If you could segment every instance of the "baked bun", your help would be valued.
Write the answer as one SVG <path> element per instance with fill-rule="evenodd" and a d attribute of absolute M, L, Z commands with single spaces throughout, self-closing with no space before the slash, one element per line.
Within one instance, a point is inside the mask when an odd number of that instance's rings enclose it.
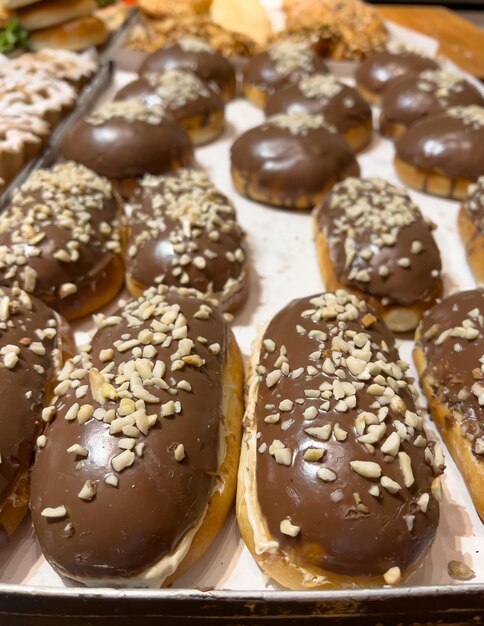
<path fill-rule="evenodd" d="M 110 183 L 83 166 L 72 163 L 61 163 L 50 169 L 36 169 L 14 195 L 10 207 L 0 217 L 0 284 L 10 286 L 18 284 L 28 292 L 38 297 L 70 320 L 90 314 L 112 300 L 123 285 L 123 267 L 120 254 L 119 206 L 112 194 Z"/>
<path fill-rule="evenodd" d="M 93 339 L 90 354 L 83 353 L 67 363 L 53 408 L 56 418 L 46 433 L 46 445 L 39 453 L 33 470 L 31 508 L 35 530 L 45 557 L 66 582 L 92 586 L 158 586 L 169 583 L 202 556 L 221 527 L 231 507 L 235 493 L 243 401 L 243 365 L 235 339 L 219 313 L 203 301 L 161 288 L 148 290 L 145 295 L 109 317 L 97 316 L 98 330 Z"/>
<path fill-rule="evenodd" d="M 398 51 L 382 50 L 369 55 L 356 69 L 355 77 L 358 88 L 366 100 L 374 104 L 379 104 L 383 94 L 393 80 L 402 76 L 417 74 L 426 70 L 438 70 L 440 66 L 436 60 L 413 50 L 402 50 Z"/>
<path fill-rule="evenodd" d="M 138 0 L 139 9 L 151 16 L 161 18 L 171 16 L 175 16 L 187 14 L 208 14 L 212 0 Z"/>
<path fill-rule="evenodd" d="M 303 113 L 290 113 L 272 116 L 263 124 L 247 131 L 234 142 L 231 149 L 231 172 L 234 185 L 239 193 L 255 201 L 290 209 L 309 209 L 319 202 L 331 189 L 334 184 L 348 176 L 359 176 L 359 166 L 350 148 L 345 142 L 326 121 L 323 115 L 310 115 Z"/>
<path fill-rule="evenodd" d="M 1 347 L 0 387 L 3 406 L 0 415 L 2 435 L 0 442 L 1 463 L 0 468 L 1 485 L 0 494 L 0 546 L 4 546 L 19 525 L 28 509 L 29 493 L 29 472 L 36 445 L 40 448 L 43 444 L 42 433 L 52 414 L 48 407 L 62 359 L 62 327 L 60 319 L 43 303 L 16 287 L 11 289 L 0 287 L 0 325 Z"/>
<path fill-rule="evenodd" d="M 65 158 L 83 164 L 99 174 L 113 179 L 136 178 L 148 173 L 157 175 L 174 171 L 180 167 L 191 165 L 193 158 L 193 148 L 186 131 L 167 114 L 159 103 L 149 103 L 140 98 L 132 98 L 128 100 L 108 103 L 75 125 L 63 140 L 62 150 Z"/>
<path fill-rule="evenodd" d="M 467 196 L 465 201 L 461 207 L 458 216 L 458 227 L 461 239 L 465 247 L 468 262 L 475 279 L 478 284 L 484 284 L 484 176 L 480 176 L 476 183 L 469 186 Z"/>
<path fill-rule="evenodd" d="M 484 98 L 479 89 L 473 85 L 461 76 L 442 70 L 427 70 L 416 75 L 402 76 L 391 83 L 383 94 L 381 104 L 380 131 L 383 135 L 393 138 L 400 136 L 407 128 L 415 123 L 432 115 L 441 113 L 454 106 L 484 105 Z"/>
<path fill-rule="evenodd" d="M 129 292 L 136 297 L 142 294 L 149 286 L 160 284 L 182 288 L 193 288 L 203 293 L 226 311 L 234 311 L 243 301 L 247 293 L 247 282 L 246 255 L 243 230 L 237 222 L 235 209 L 229 199 L 214 186 L 205 174 L 196 170 L 180 170 L 176 176 L 153 177 L 146 175 L 130 200 L 131 213 L 127 218 L 126 251 L 126 282 Z"/>
<path fill-rule="evenodd" d="M 140 78 L 128 84 L 117 93 L 115 100 L 123 100 L 139 96 L 145 98 L 158 98 L 165 110 L 175 118 L 186 130 L 193 144 L 198 145 L 205 144 L 213 140 L 223 132 L 224 126 L 224 102 L 219 92 L 190 72 L 175 69 L 160 73 L 147 73 Z"/>
<path fill-rule="evenodd" d="M 243 84 L 242 89 L 245 97 L 257 106 L 264 107 L 268 97 L 278 89 L 292 82 L 296 81 L 304 74 L 325 74 L 330 72 L 323 60 L 304 42 L 282 41 L 271 45 L 268 49 L 256 55 L 242 66 Z"/>
<path fill-rule="evenodd" d="M 234 68 L 229 61 L 206 41 L 193 37 L 180 37 L 177 42 L 159 49 L 148 56 L 143 63 L 140 69 L 140 74 L 153 73 L 162 73 L 168 70 L 177 69 L 191 72 L 219 91 L 224 101 L 230 100 L 236 96 L 236 77 Z"/>
<path fill-rule="evenodd" d="M 480 517 L 484 520 L 484 422 L 482 408 L 484 401 L 484 366 L 483 362 L 484 344 L 484 292 L 481 288 L 449 296 L 426 313 L 417 332 L 414 359 L 432 416 L 455 462 L 465 481 Z"/>
<path fill-rule="evenodd" d="M 442 293 L 441 264 L 440 254 L 432 234 L 433 225 L 428 223 L 411 199 L 406 190 L 376 178 L 368 179 L 348 178 L 334 186 L 331 194 L 314 211 L 314 225 L 317 254 L 321 273 L 325 287 L 332 291 L 342 288 L 350 290 L 370 303 L 393 332 L 407 332 L 415 329 L 424 311 L 431 306 Z"/>
<path fill-rule="evenodd" d="M 371 142 L 373 125 L 371 108 L 358 91 L 352 87 L 340 82 L 331 74 L 317 74 L 313 75 L 305 74 L 294 83 L 281 88 L 268 98 L 265 108 L 265 113 L 269 116 L 281 113 L 301 112 L 313 115 L 323 114 L 327 120 L 346 141 L 353 151 L 357 152 L 365 148 Z"/>
<path fill-rule="evenodd" d="M 105 43 L 109 35 L 109 32 L 104 23 L 96 17 L 88 16 L 68 21 L 58 25 L 30 33 L 28 44 L 29 48 L 33 51 L 39 51 L 45 48 L 63 49 L 73 51 L 80 51 L 95 46 L 100 46 Z"/>
<path fill-rule="evenodd" d="M 96 0 L 44 0 L 40 3 L 37 3 L 17 11 L 15 16 L 19 22 L 21 27 L 28 31 L 35 31 L 56 26 L 65 22 L 90 15 L 96 10 L 97 6 Z"/>
<path fill-rule="evenodd" d="M 274 317 L 258 340 L 250 360 L 247 399 L 237 493 L 237 518 L 243 539 L 263 571 L 281 585 L 295 590 L 397 584 L 418 564 L 433 542 L 439 518 L 440 475 L 444 459 L 438 445 L 428 441 L 415 405 L 416 393 L 406 372 L 408 365 L 401 360 L 392 334 L 365 302 L 343 291 L 294 300 Z"/>
<path fill-rule="evenodd" d="M 430 117 L 415 124 L 405 131 L 398 139 L 395 145 L 396 151 L 394 164 L 398 175 L 406 185 L 433 195 L 464 200 L 468 186 L 484 173 L 484 107 L 476 106 L 450 108 L 444 113 Z"/>
<path fill-rule="evenodd" d="M 26 6 L 35 4 L 40 2 L 42 0 L 2 0 L 2 4 L 6 9 L 10 9 L 12 10 L 20 8 Z"/>

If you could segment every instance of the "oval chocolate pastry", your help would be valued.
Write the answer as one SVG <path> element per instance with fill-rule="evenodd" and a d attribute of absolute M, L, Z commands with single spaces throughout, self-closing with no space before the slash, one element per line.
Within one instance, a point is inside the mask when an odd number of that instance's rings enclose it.
<path fill-rule="evenodd" d="M 112 300 L 124 284 L 123 266 L 121 258 L 118 203 L 113 195 L 110 182 L 81 165 L 69 162 L 46 169 L 34 170 L 23 185 L 17 190 L 7 211 L 0 216 L 0 285 L 10 286 L 17 285 L 41 299 L 69 320 L 88 315 Z"/>
<path fill-rule="evenodd" d="M 484 98 L 479 89 L 465 79 L 464 77 L 439 69 L 440 70 L 427 70 L 415 75 L 403 76 L 392 82 L 383 94 L 381 105 L 380 126 L 380 131 L 383 135 L 393 138 L 399 137 L 407 128 L 415 123 L 432 115 L 444 112 L 448 109 L 455 106 L 484 105 Z"/>
<path fill-rule="evenodd" d="M 331 189 L 335 183 L 349 176 L 359 176 L 359 166 L 353 153 L 345 141 L 325 119 L 323 115 L 309 115 L 301 112 L 273 115 L 264 123 L 243 133 L 233 144 L 231 150 L 231 172 L 234 185 L 239 193 L 255 201 L 283 208 L 296 209 L 310 209 L 322 199 Z"/>
<path fill-rule="evenodd" d="M 157 175 L 174 171 L 180 167 L 190 165 L 193 160 L 193 148 L 186 131 L 170 115 L 166 114 L 160 103 L 148 102 L 139 97 L 108 103 L 84 119 L 78 122 L 65 137 L 62 147 L 64 157 L 85 165 L 99 174 L 112 179 L 125 179 L 141 177 L 146 173 Z"/>
<path fill-rule="evenodd" d="M 168 70 L 163 73 L 149 72 L 140 78 L 128 84 L 120 90 L 116 96 L 115 100 L 124 100 L 134 97 L 140 96 L 144 98 L 158 97 L 163 107 L 186 129 L 193 144 L 198 145 L 206 144 L 216 138 L 224 130 L 224 102 L 218 92 L 209 85 L 190 72 L 176 69 Z"/>
<path fill-rule="evenodd" d="M 55 417 L 33 469 L 31 507 L 34 526 L 45 557 L 64 580 L 90 586 L 158 586 L 168 583 L 195 562 L 209 546 L 225 520 L 234 498 L 243 406 L 243 365 L 237 345 L 221 314 L 205 302 L 161 287 L 151 289 L 112 316 L 95 316 L 98 328 L 89 350 L 67 362 L 59 378 L 52 407 Z"/>
<path fill-rule="evenodd" d="M 455 294 L 446 298 L 425 314 L 416 334 L 416 344 L 413 355 L 423 389 L 428 401 L 431 414 L 465 481 L 480 517 L 484 520 L 484 420 L 482 407 L 484 400 L 484 289 L 477 289 Z"/>
<path fill-rule="evenodd" d="M 305 589 L 397 584 L 418 564 L 433 542 L 439 518 L 440 480 L 444 460 L 439 446 L 427 441 L 421 418 L 416 412 L 414 389 L 406 372 L 408 365 L 401 361 L 392 334 L 365 302 L 343 291 L 295 300 L 279 312 L 259 338 L 249 364 L 248 396 L 238 482 L 237 517 L 244 541 L 263 570 L 280 584 L 291 589 Z"/>
<path fill-rule="evenodd" d="M 407 76 L 419 73 L 426 70 L 438 70 L 440 66 L 437 61 L 415 50 L 382 50 L 369 55 L 356 69 L 355 76 L 357 87 L 366 99 L 373 104 L 379 104 L 383 94 L 392 81 L 402 76 Z"/>
<path fill-rule="evenodd" d="M 460 209 L 458 216 L 458 227 L 461 239 L 465 247 L 468 262 L 475 279 L 478 284 L 484 283 L 484 175 L 478 178 L 476 183 L 469 186 L 466 199 Z"/>
<path fill-rule="evenodd" d="M 484 174 L 484 107 L 480 106 L 453 107 L 443 113 L 429 117 L 413 125 L 398 138 L 395 145 L 396 153 L 394 163 L 397 173 L 403 182 L 407 185 L 430 194 L 449 198 L 462 199 L 466 197 L 468 185 Z"/>
<path fill-rule="evenodd" d="M 244 240 L 245 234 L 237 221 L 235 209 L 229 199 L 216 188 L 204 173 L 194 170 L 180 170 L 178 175 L 160 177 L 146 176 L 132 196 L 131 205 L 132 209 L 127 221 L 126 254 L 126 284 L 131 295 L 137 297 L 150 286 L 161 284 L 182 288 L 193 288 L 215 300 L 223 310 L 235 310 L 247 296 L 248 281 Z"/>
<path fill-rule="evenodd" d="M 206 41 L 194 37 L 186 36 L 178 39 L 176 43 L 162 47 L 148 56 L 141 66 L 140 75 L 154 72 L 161 73 L 168 70 L 178 69 L 191 72 L 218 90 L 224 101 L 228 101 L 236 96 L 236 76 L 234 67 L 226 58 Z"/>
<path fill-rule="evenodd" d="M 35 447 L 41 448 L 46 443 L 42 431 L 52 417 L 52 411 L 49 405 L 62 359 L 63 337 L 67 332 L 60 319 L 52 310 L 39 300 L 16 287 L 8 288 L 0 287 L 0 335 L 1 339 L 0 360 L 0 390 L 3 406 L 0 415 L 1 438 L 0 445 L 0 547 L 4 546 L 21 522 L 28 509 L 29 499 L 30 466 L 33 460 Z"/>
<path fill-rule="evenodd" d="M 431 306 L 442 293 L 441 266 L 440 254 L 432 234 L 433 225 L 426 221 L 406 190 L 376 178 L 366 179 L 348 178 L 334 187 L 332 193 L 314 211 L 314 225 L 317 253 L 321 274 L 326 288 L 330 290 L 341 288 L 349 289 L 366 300 L 374 307 L 390 329 L 395 332 L 407 332 L 416 328 L 424 311 Z"/>
<path fill-rule="evenodd" d="M 305 42 L 288 40 L 274 43 L 266 50 L 252 57 L 242 68 L 243 78 L 243 93 L 245 97 L 257 106 L 264 107 L 268 97 L 278 89 L 299 78 L 304 74 L 325 74 L 330 72 L 323 60 Z"/>

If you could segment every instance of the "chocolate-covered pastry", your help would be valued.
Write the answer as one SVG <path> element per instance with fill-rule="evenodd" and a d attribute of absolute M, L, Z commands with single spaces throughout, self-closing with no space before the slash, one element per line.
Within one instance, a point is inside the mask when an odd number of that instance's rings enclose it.
<path fill-rule="evenodd" d="M 449 108 L 457 106 L 484 105 L 484 98 L 478 88 L 473 85 L 460 75 L 453 74 L 443 70 L 427 70 L 416 75 L 404 76 L 392 82 L 384 92 L 381 103 L 380 132 L 384 135 L 395 138 L 401 135 L 409 126 L 429 116 L 444 112 Z"/>
<path fill-rule="evenodd" d="M 60 375 L 52 408 L 55 418 L 46 433 L 45 445 L 38 453 L 32 475 L 31 509 L 34 526 L 42 549 L 48 561 L 65 580 L 91 586 L 159 586 L 170 582 L 203 554 L 225 520 L 234 496 L 243 404 L 243 366 L 235 339 L 219 313 L 203 301 L 168 292 L 166 287 L 153 288 L 111 316 L 96 316 L 98 327 L 89 352 L 69 360 Z"/>
<path fill-rule="evenodd" d="M 268 97 L 264 112 L 269 116 L 281 113 L 301 112 L 313 115 L 323 114 L 328 123 L 334 127 L 344 138 L 355 152 L 363 149 L 370 143 L 372 135 L 372 111 L 368 104 L 357 90 L 340 82 L 331 74 L 317 74 L 313 75 L 305 74 L 293 84 L 286 85 Z"/>
<path fill-rule="evenodd" d="M 0 285 L 9 286 L 19 285 L 29 293 L 38 297 L 69 319 L 81 317 L 93 312 L 114 298 L 123 284 L 123 267 L 120 254 L 119 208 L 108 181 L 83 166 L 68 161 L 48 169 L 35 170 L 14 195 L 10 206 L 0 218 Z"/>
<path fill-rule="evenodd" d="M 484 175 L 478 178 L 476 183 L 469 186 L 467 196 L 465 201 L 461 207 L 458 216 L 458 227 L 461 239 L 465 247 L 468 262 L 477 283 L 480 284 L 484 283 Z"/>
<path fill-rule="evenodd" d="M 190 72 L 175 69 L 160 73 L 148 73 L 122 88 L 116 96 L 115 100 L 123 100 L 139 96 L 146 98 L 159 98 L 163 107 L 186 129 L 194 146 L 210 142 L 224 130 L 224 102 L 218 92 Z"/>
<path fill-rule="evenodd" d="M 193 158 L 193 147 L 185 130 L 165 112 L 160 103 L 148 102 L 138 97 L 127 100 L 109 103 L 76 124 L 64 139 L 62 149 L 64 157 L 85 165 L 99 174 L 114 179 L 136 178 L 148 173 L 157 175 L 175 171 L 180 167 L 191 165 Z"/>
<path fill-rule="evenodd" d="M 484 520 L 484 419 L 482 407 L 484 403 L 484 290 L 477 289 L 455 294 L 445 299 L 425 314 L 417 333 L 414 359 L 432 416 L 466 483 L 480 517 Z"/>
<path fill-rule="evenodd" d="M 243 92 L 246 98 L 258 107 L 264 107 L 268 97 L 278 89 L 299 78 L 304 74 L 325 74 L 329 71 L 323 60 L 304 42 L 292 41 L 284 41 L 272 44 L 267 50 L 256 55 L 243 66 Z"/>
<path fill-rule="evenodd" d="M 40 448 L 43 444 L 42 431 L 51 417 L 51 410 L 47 408 L 51 399 L 55 378 L 61 365 L 62 355 L 61 322 L 52 310 L 43 303 L 16 287 L 11 289 L 0 287 L 0 392 L 3 406 L 0 415 L 1 436 L 0 441 L 0 548 L 5 545 L 22 520 L 28 509 L 29 493 L 29 472 L 36 445 Z"/>
<path fill-rule="evenodd" d="M 204 40 L 189 36 L 179 38 L 176 43 L 165 46 L 149 55 L 143 63 L 140 69 L 140 75 L 155 72 L 159 73 L 173 69 L 178 69 L 191 72 L 207 83 L 218 89 L 224 101 L 228 101 L 235 97 L 236 91 L 236 77 L 234 67 L 224 56 Z"/>
<path fill-rule="evenodd" d="M 433 542 L 439 518 L 440 481 L 437 477 L 444 467 L 441 448 L 428 441 L 415 405 L 416 394 L 405 362 L 401 361 L 392 334 L 367 303 L 342 290 L 292 301 L 274 317 L 260 337 L 249 362 L 248 401 L 245 416 L 237 499 L 237 516 L 243 538 L 256 560 L 268 575 L 287 588 L 302 589 L 398 584 L 420 561 Z"/>
<path fill-rule="evenodd" d="M 335 290 L 341 287 L 350 289 L 369 302 L 383 318 L 389 328 L 395 332 L 407 332 L 416 328 L 424 310 L 431 306 L 441 294 L 442 290 L 440 253 L 431 233 L 433 225 L 427 222 L 411 199 L 406 190 L 376 178 L 369 179 L 347 178 L 333 188 L 332 193 L 314 211 L 314 223 L 317 253 L 323 281 L 327 289 Z"/>
<path fill-rule="evenodd" d="M 484 107 L 478 106 L 453 107 L 446 112 L 432 116 L 413 125 L 402 134 L 396 142 L 395 168 L 399 176 L 406 185 L 434 195 L 464 200 L 470 183 L 476 181 L 479 176 L 484 174 Z"/>
<path fill-rule="evenodd" d="M 350 148 L 346 143 L 326 121 L 323 115 L 311 115 L 298 112 L 271 116 L 263 124 L 247 131 L 236 140 L 231 149 L 231 170 L 233 182 L 237 191 L 253 200 L 280 207 L 292 209 L 309 209 L 319 202 L 331 189 L 334 184 L 348 176 L 358 176 L 359 166 Z"/>
<path fill-rule="evenodd" d="M 161 177 L 146 176 L 134 193 L 131 202 L 132 210 L 127 223 L 126 259 L 127 287 L 132 295 L 138 296 L 149 286 L 161 283 L 177 287 L 191 287 L 216 300 L 224 310 L 233 310 L 239 306 L 246 295 L 247 283 L 246 256 L 243 232 L 236 219 L 236 213 L 231 201 L 215 187 L 204 173 L 194 170 L 181 170 L 178 175 Z"/>
<path fill-rule="evenodd" d="M 440 68 L 437 61 L 417 51 L 409 50 L 381 50 L 370 55 L 357 67 L 355 75 L 357 86 L 367 101 L 379 105 L 381 97 L 392 81 L 402 76 L 407 76 L 427 70 L 436 70 Z"/>

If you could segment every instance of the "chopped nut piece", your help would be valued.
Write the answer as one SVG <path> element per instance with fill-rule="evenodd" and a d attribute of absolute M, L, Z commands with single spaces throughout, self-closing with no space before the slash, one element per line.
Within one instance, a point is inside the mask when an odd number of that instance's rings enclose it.
<path fill-rule="evenodd" d="M 324 448 L 310 448 L 306 449 L 303 456 L 304 460 L 311 462 L 315 462 L 320 461 L 323 457 L 326 451 Z"/>
<path fill-rule="evenodd" d="M 65 506 L 61 505 L 56 507 L 50 507 L 44 508 L 41 512 L 41 516 L 52 519 L 61 519 L 67 516 L 67 511 Z"/>
<path fill-rule="evenodd" d="M 475 572 L 468 566 L 464 563 L 456 560 L 451 560 L 448 564 L 448 572 L 449 576 L 455 579 L 460 580 L 469 580 L 475 577 Z"/>
<path fill-rule="evenodd" d="M 178 444 L 175 450 L 174 454 L 176 461 L 181 462 L 185 457 L 185 452 L 184 445 L 182 444 Z"/>
<path fill-rule="evenodd" d="M 368 461 L 351 461 L 350 464 L 351 468 L 358 474 L 366 478 L 379 478 L 381 475 L 381 468 L 379 464 L 374 462 Z"/>
<path fill-rule="evenodd" d="M 331 482 L 335 481 L 337 477 L 335 472 L 334 472 L 328 468 L 320 467 L 322 468 L 318 468 L 317 473 L 318 478 L 325 482 Z"/>
<path fill-rule="evenodd" d="M 280 522 L 280 531 L 284 534 L 292 537 L 296 537 L 299 534 L 300 530 L 300 526 L 294 525 L 287 519 L 284 520 Z"/>
<path fill-rule="evenodd" d="M 398 585 L 401 581 L 401 571 L 399 567 L 391 567 L 383 576 L 386 584 L 391 585 Z"/>
<path fill-rule="evenodd" d="M 89 501 L 93 499 L 96 493 L 96 490 L 94 485 L 91 480 L 87 480 L 78 495 L 79 498 L 85 500 L 85 501 Z"/>

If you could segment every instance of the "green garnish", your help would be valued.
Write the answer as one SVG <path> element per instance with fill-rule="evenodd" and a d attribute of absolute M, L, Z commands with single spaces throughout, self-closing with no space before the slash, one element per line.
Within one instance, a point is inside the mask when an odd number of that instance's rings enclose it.
<path fill-rule="evenodd" d="M 12 51 L 17 47 L 26 47 L 28 37 L 28 33 L 22 28 L 16 19 L 9 19 L 6 23 L 3 29 L 0 29 L 0 53 L 4 53 Z"/>

